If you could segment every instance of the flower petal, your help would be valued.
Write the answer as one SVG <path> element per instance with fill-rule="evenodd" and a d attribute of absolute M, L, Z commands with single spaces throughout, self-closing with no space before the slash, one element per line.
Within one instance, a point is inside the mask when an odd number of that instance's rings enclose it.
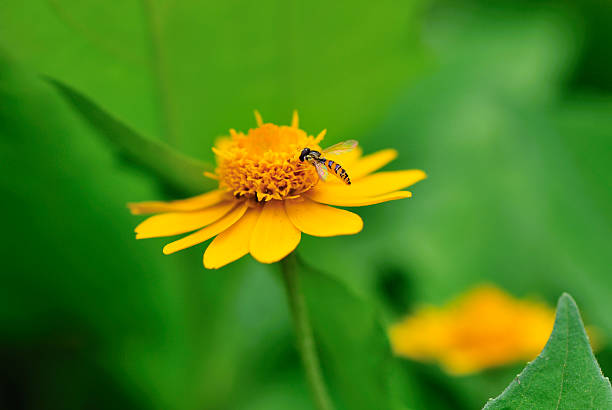
<path fill-rule="evenodd" d="M 150 217 L 138 225 L 135 229 L 137 239 L 170 236 L 192 231 L 201 228 L 214 222 L 220 218 L 232 209 L 236 205 L 236 201 L 226 201 L 200 211 L 164 213 Z"/>
<path fill-rule="evenodd" d="M 381 195 L 368 197 L 368 196 L 359 197 L 351 196 L 341 196 L 331 195 L 325 192 L 311 193 L 312 190 L 306 194 L 311 200 L 325 204 L 339 206 L 365 206 L 401 199 L 412 197 L 412 193 L 409 191 L 398 191 Z"/>
<path fill-rule="evenodd" d="M 358 159 L 355 163 L 350 166 L 350 171 L 349 175 L 353 181 L 356 181 L 362 177 L 370 174 L 385 166 L 387 164 L 396 158 L 398 154 L 396 150 L 392 149 L 385 149 Z"/>
<path fill-rule="evenodd" d="M 251 237 L 250 246 L 250 252 L 255 259 L 263 263 L 270 263 L 278 261 L 283 258 L 295 249 L 299 243 L 301 238 L 301 233 L 292 223 L 289 219 L 285 211 L 282 201 L 272 200 L 264 204 L 264 205 Z"/>
<path fill-rule="evenodd" d="M 247 204 L 243 203 L 235 208 L 225 216 L 208 226 L 192 234 L 170 243 L 163 248 L 163 253 L 167 255 L 192 246 L 199 244 L 224 231 L 230 227 L 235 223 L 243 216 L 247 209 Z"/>
<path fill-rule="evenodd" d="M 363 227 L 363 222 L 360 216 L 349 211 L 335 208 L 326 205 L 320 204 L 304 198 L 304 199 L 285 200 L 285 209 L 290 220 L 301 231 L 309 235 L 324 237 L 355 234 L 361 231 Z"/>
<path fill-rule="evenodd" d="M 209 269 L 217 269 L 236 260 L 249 253 L 249 246 L 252 232 L 259 217 L 261 208 L 249 208 L 241 219 L 230 227 L 216 236 L 205 251 L 203 258 L 204 266 Z"/>
<path fill-rule="evenodd" d="M 226 198 L 226 192 L 222 190 L 215 190 L 197 196 L 185 199 L 168 202 L 157 201 L 153 201 L 133 203 L 128 203 L 128 206 L 132 214 L 143 214 L 163 212 L 183 211 L 183 212 L 199 210 L 209 206 L 217 204 Z"/>
<path fill-rule="evenodd" d="M 310 196 L 324 195 L 330 197 L 346 197 L 350 198 L 361 197 L 371 197 L 396 191 L 412 185 L 426 177 L 425 173 L 420 170 L 403 170 L 401 171 L 380 172 L 362 178 L 350 185 L 342 184 L 318 184 L 306 194 Z"/>

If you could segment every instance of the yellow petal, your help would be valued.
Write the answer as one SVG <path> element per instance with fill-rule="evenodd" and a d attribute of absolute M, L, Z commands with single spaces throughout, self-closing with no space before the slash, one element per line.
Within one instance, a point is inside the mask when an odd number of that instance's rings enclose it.
<path fill-rule="evenodd" d="M 263 120 L 261 115 L 259 111 L 258 110 L 254 110 L 254 114 L 258 128 L 259 126 L 260 128 L 263 124 Z"/>
<path fill-rule="evenodd" d="M 412 193 L 409 191 L 398 191 L 381 195 L 369 197 L 367 196 L 362 197 L 348 196 L 337 196 L 319 192 L 312 193 L 312 190 L 305 195 L 314 201 L 330 205 L 341 206 L 365 206 L 401 199 L 412 197 Z"/>
<path fill-rule="evenodd" d="M 349 175 L 353 181 L 356 181 L 362 177 L 374 172 L 383 167 L 397 157 L 397 151 L 393 149 L 385 149 L 358 159 L 355 163 L 351 164 Z"/>
<path fill-rule="evenodd" d="M 219 180 L 219 176 L 214 173 L 213 173 L 206 171 L 202 173 L 204 174 L 203 175 L 208 178 L 211 179 L 218 181 Z"/>
<path fill-rule="evenodd" d="M 361 231 L 363 227 L 363 222 L 360 216 L 348 211 L 331 207 L 327 205 L 320 204 L 307 199 L 285 200 L 285 208 L 288 216 L 292 223 L 301 231 L 309 235 L 324 237 L 355 234 Z"/>
<path fill-rule="evenodd" d="M 192 231 L 203 227 L 212 223 L 220 218 L 228 212 L 236 205 L 236 201 L 226 201 L 200 211 L 164 213 L 150 217 L 138 225 L 135 229 L 137 239 L 170 236 Z"/>
<path fill-rule="evenodd" d="M 235 223 L 243 216 L 247 209 L 247 204 L 243 203 L 236 207 L 230 212 L 220 219 L 208 226 L 192 234 L 166 245 L 163 249 L 163 253 L 167 255 L 203 242 L 222 232 L 230 227 Z"/>
<path fill-rule="evenodd" d="M 296 248 L 300 241 L 301 237 L 301 233 L 292 223 L 289 219 L 285 211 L 282 201 L 272 200 L 264 205 L 251 237 L 250 246 L 250 252 L 253 257 L 260 262 L 265 263 L 270 263 L 278 261 L 285 257 Z"/>
<path fill-rule="evenodd" d="M 371 197 L 396 191 L 410 186 L 426 177 L 425 173 L 420 170 L 404 170 L 402 171 L 379 172 L 362 178 L 349 185 L 343 184 L 336 184 L 320 183 L 309 191 L 309 195 L 324 195 L 328 197 Z"/>
<path fill-rule="evenodd" d="M 315 138 L 314 142 L 317 144 L 321 142 L 324 138 L 327 132 L 326 128 L 325 130 L 324 128 Z"/>
<path fill-rule="evenodd" d="M 293 128 L 299 128 L 299 120 L 298 111 L 296 110 L 293 111 L 291 126 Z"/>
<path fill-rule="evenodd" d="M 226 199 L 226 192 L 221 190 L 215 190 L 191 198 L 168 202 L 156 201 L 152 201 L 133 203 L 128 203 L 128 206 L 132 214 L 142 214 L 163 212 L 184 211 L 182 212 L 199 210 L 218 203 L 225 199 Z"/>
<path fill-rule="evenodd" d="M 243 217 L 237 222 L 227 229 L 216 236 L 205 251 L 203 259 L 204 266 L 209 269 L 217 269 L 238 259 L 245 255 L 249 252 L 249 246 L 252 232 L 259 217 L 261 207 L 248 209 Z"/>

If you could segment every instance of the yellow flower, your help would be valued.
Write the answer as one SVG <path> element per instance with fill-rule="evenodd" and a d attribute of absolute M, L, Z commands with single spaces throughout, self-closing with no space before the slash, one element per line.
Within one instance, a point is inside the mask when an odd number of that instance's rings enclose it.
<path fill-rule="evenodd" d="M 533 301 L 516 299 L 497 288 L 485 285 L 468 292 L 443 308 L 425 307 L 390 328 L 390 337 L 394 352 L 398 355 L 421 361 L 438 361 L 450 374 L 469 374 L 483 369 L 535 358 L 543 348 L 552 330 L 555 314 L 553 310 L 544 304 Z"/>
<path fill-rule="evenodd" d="M 135 230 L 137 239 L 171 236 L 196 231 L 186 236 L 169 243 L 163 249 L 164 254 L 170 254 L 201 243 L 215 237 L 204 253 L 204 267 L 219 268 L 249 253 L 258 261 L 268 263 L 279 261 L 295 249 L 300 241 L 302 233 L 322 237 L 355 234 L 361 231 L 363 223 L 359 216 L 351 212 L 330 206 L 363 206 L 410 197 L 411 193 L 403 189 L 425 178 L 425 174 L 419 170 L 383 172 L 369 175 L 397 157 L 396 150 L 387 149 L 362 158 L 360 148 L 331 158 L 346 169 L 353 183 L 348 185 L 331 175 L 327 182 L 321 182 L 313 165 L 300 160 L 300 151 L 306 147 L 321 152 L 319 144 L 324 137 L 325 131 L 314 137 L 299 129 L 297 113 L 294 114 L 291 126 L 279 126 L 264 122 L 256 111 L 257 128 L 249 130 L 247 134 L 230 130 L 230 135 L 219 140 L 213 149 L 218 165 L 214 174 L 206 175 L 219 181 L 219 189 L 191 198 L 169 202 L 145 202 L 128 204 L 133 214 L 160 213 L 143 221 Z"/>

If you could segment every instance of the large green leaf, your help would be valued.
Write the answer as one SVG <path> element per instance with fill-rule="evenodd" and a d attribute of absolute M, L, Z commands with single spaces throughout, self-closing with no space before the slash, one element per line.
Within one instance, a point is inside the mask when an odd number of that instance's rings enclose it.
<path fill-rule="evenodd" d="M 164 143 L 143 137 L 107 113 L 84 95 L 61 82 L 53 79 L 48 79 L 84 119 L 88 121 L 98 132 L 102 136 L 130 160 L 150 171 L 161 180 L 183 191 L 195 194 L 210 189 L 213 185 L 211 180 L 203 176 L 204 171 L 210 171 L 212 166 L 182 154 L 173 149 Z"/>
<path fill-rule="evenodd" d="M 526 367 L 499 397 L 486 403 L 485 409 L 604 409 L 612 409 L 612 390 L 609 380 L 604 377 L 591 349 L 577 306 L 569 294 L 563 294 L 559 300 L 554 328 L 549 340 L 540 355 Z"/>
<path fill-rule="evenodd" d="M 322 354 L 322 365 L 329 379 L 332 396 L 336 399 L 339 409 L 387 409 L 394 408 L 394 399 L 390 393 L 390 376 L 392 372 L 392 358 L 389 342 L 376 312 L 367 301 L 353 293 L 342 284 L 329 275 L 311 269 L 301 273 L 308 308 L 310 312 L 316 338 Z"/>

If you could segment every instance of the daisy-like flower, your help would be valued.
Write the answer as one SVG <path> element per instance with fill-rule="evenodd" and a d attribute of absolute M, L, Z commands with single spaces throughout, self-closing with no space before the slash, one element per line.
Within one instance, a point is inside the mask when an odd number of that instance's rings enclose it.
<path fill-rule="evenodd" d="M 519 300 L 492 286 L 485 285 L 477 288 L 461 296 L 444 307 L 425 307 L 390 328 L 390 337 L 394 352 L 400 356 L 422 361 L 438 361 L 448 373 L 459 375 L 473 373 L 488 368 L 521 361 L 533 360 L 545 345 L 552 330 L 555 316 L 554 310 L 542 303 L 528 300 Z"/>
<path fill-rule="evenodd" d="M 296 248 L 300 241 L 302 233 L 322 237 L 356 234 L 362 230 L 363 220 L 356 214 L 333 206 L 348 207 L 365 206 L 410 197 L 412 193 L 403 189 L 425 178 L 425 173 L 419 170 L 408 170 L 373 173 L 397 157 L 397 152 L 391 148 L 363 157 L 359 148 L 347 153 L 328 157 L 346 169 L 352 183 L 348 185 L 342 179 L 331 176 L 326 182 L 320 181 L 315 166 L 299 158 L 304 147 L 321 152 L 320 142 L 324 139 L 325 130 L 315 137 L 300 129 L 296 112 L 290 126 L 280 126 L 264 122 L 256 111 L 257 128 L 250 129 L 247 134 L 230 129 L 230 135 L 219 140 L 213 149 L 218 165 L 214 174 L 205 174 L 219 182 L 218 189 L 191 198 L 169 202 L 145 202 L 128 204 L 132 214 L 157 214 L 143 221 L 135 229 L 137 239 L 189 234 L 166 245 L 163 249 L 164 254 L 170 254 L 214 238 L 204 253 L 203 263 L 206 268 L 218 268 L 234 261 L 249 253 L 261 263 L 271 263 L 281 260 Z"/>

